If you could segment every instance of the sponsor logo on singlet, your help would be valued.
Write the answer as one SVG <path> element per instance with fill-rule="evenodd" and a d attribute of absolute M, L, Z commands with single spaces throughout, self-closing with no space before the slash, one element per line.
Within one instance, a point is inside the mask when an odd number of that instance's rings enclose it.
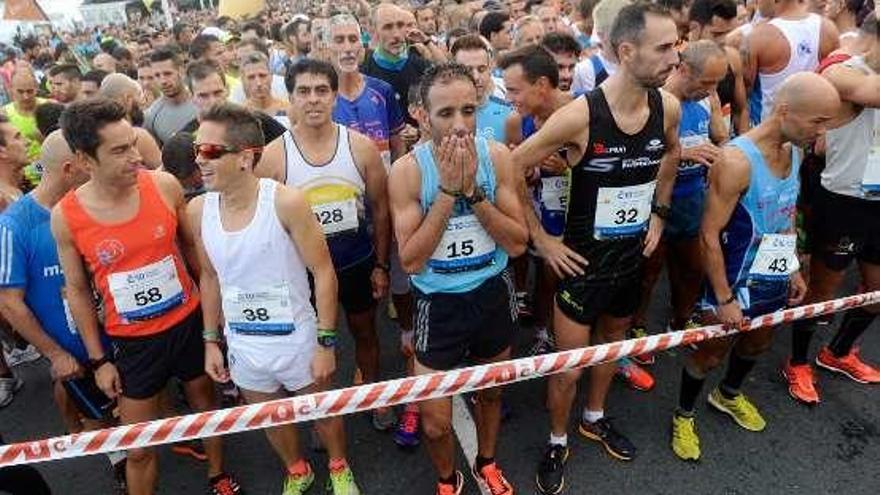
<path fill-rule="evenodd" d="M 103 265 L 109 265 L 121 258 L 125 251 L 124 246 L 121 242 L 115 239 L 105 239 L 96 244 L 96 256 L 99 262 Z"/>

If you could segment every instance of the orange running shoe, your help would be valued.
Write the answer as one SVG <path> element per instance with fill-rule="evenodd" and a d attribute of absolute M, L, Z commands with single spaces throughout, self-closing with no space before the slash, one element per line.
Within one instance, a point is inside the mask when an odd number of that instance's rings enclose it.
<path fill-rule="evenodd" d="M 473 473 L 480 487 L 482 493 L 494 495 L 514 495 L 514 489 L 504 476 L 502 472 L 497 466 L 498 465 L 494 462 L 477 470 L 476 466 L 473 467 Z"/>
<path fill-rule="evenodd" d="M 463 477 L 460 471 L 455 471 L 455 481 L 453 484 L 441 483 L 437 482 L 437 488 L 436 495 L 460 495 L 462 491 L 464 482 Z"/>
<path fill-rule="evenodd" d="M 788 384 L 789 395 L 796 400 L 809 405 L 814 405 L 820 402 L 819 394 L 815 386 L 815 380 L 811 364 L 794 365 L 789 361 L 783 366 L 782 373 Z"/>
<path fill-rule="evenodd" d="M 816 359 L 817 365 L 827 370 L 844 374 L 853 380 L 860 383 L 871 384 L 880 383 L 880 369 L 872 366 L 862 361 L 859 355 L 859 350 L 856 346 L 846 356 L 840 357 L 836 357 L 826 345 L 820 351 Z"/>
<path fill-rule="evenodd" d="M 622 358 L 618 363 L 616 374 L 624 380 L 632 388 L 641 391 L 650 391 L 655 385 L 655 379 L 648 371 L 628 358 Z"/>

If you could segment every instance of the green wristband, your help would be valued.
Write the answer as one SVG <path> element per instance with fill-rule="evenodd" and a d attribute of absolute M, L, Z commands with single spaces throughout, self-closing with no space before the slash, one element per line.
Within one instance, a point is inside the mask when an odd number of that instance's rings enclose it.
<path fill-rule="evenodd" d="M 322 337 L 327 336 L 335 337 L 337 333 L 335 329 L 318 329 L 317 333 L 318 337 Z"/>
<path fill-rule="evenodd" d="M 211 342 L 215 343 L 220 342 L 220 333 L 216 330 L 208 330 L 204 330 L 202 335 L 205 342 Z"/>

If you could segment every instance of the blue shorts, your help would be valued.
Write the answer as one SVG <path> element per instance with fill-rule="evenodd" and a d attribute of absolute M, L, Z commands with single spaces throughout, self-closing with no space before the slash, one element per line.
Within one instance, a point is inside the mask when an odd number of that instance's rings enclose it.
<path fill-rule="evenodd" d="M 679 196 L 673 196 L 671 204 L 671 210 L 670 215 L 665 224 L 664 236 L 664 240 L 671 242 L 689 240 L 696 238 L 699 234 L 703 213 L 706 194 L 706 188 L 698 188 L 685 195 Z"/>
<path fill-rule="evenodd" d="M 751 318 L 778 311 L 787 306 L 789 287 L 789 280 L 773 281 L 754 279 L 748 279 L 733 288 L 744 316 Z M 712 310 L 718 305 L 712 288 L 706 283 L 699 305 L 701 310 Z"/>

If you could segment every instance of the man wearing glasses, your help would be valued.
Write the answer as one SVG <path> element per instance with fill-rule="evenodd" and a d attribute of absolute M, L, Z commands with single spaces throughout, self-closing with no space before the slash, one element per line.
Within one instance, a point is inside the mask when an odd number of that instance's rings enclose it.
<path fill-rule="evenodd" d="M 200 262 L 202 306 L 205 317 L 205 367 L 209 375 L 219 383 L 234 381 L 249 404 L 284 398 L 288 393 L 321 391 L 329 389 L 335 369 L 337 283 L 332 260 L 319 224 L 302 191 L 254 175 L 253 170 L 262 153 L 264 141 L 258 119 L 246 108 L 225 102 L 203 112 L 194 148 L 207 193 L 193 200 L 187 209 Z M 299 447 L 297 429 L 293 424 L 267 429 L 267 437 L 287 469 L 283 493 L 291 495 L 305 493 L 314 482 L 314 473 Z M 341 417 L 318 421 L 315 425 L 329 454 L 329 485 L 334 495 L 357 495 L 359 491 L 345 456 L 345 437 Z M 221 307 L 225 322 L 224 329 L 229 355 L 228 370 L 219 344 Z M 306 269 L 314 276 L 315 313 Z"/>
<path fill-rule="evenodd" d="M 67 298 L 72 317 L 84 341 L 97 384 L 107 396 L 118 400 L 122 424 L 153 420 L 160 416 L 159 396 L 171 377 L 177 377 L 183 384 L 187 400 L 194 410 L 203 411 L 215 408 L 213 385 L 204 370 L 204 345 L 199 336 L 202 323 L 198 293 L 186 265 L 196 269 L 195 255 L 186 222 L 184 193 L 176 179 L 168 173 L 142 170 L 143 161 L 137 150 L 136 136 L 122 105 L 104 98 L 72 103 L 61 116 L 61 129 L 78 161 L 92 176 L 82 187 L 68 193 L 52 211 L 51 225 L 66 283 Z M 154 449 L 135 449 L 128 451 L 127 480 L 131 495 L 149 495 L 155 492 L 158 474 L 157 458 Z M 242 493 L 236 480 L 222 469 L 222 443 L 218 437 L 203 440 L 209 463 L 208 474 L 213 495 L 228 495 Z M 104 329 L 118 350 L 115 358 L 103 351 L 92 289 L 93 285 L 104 303 Z"/>

